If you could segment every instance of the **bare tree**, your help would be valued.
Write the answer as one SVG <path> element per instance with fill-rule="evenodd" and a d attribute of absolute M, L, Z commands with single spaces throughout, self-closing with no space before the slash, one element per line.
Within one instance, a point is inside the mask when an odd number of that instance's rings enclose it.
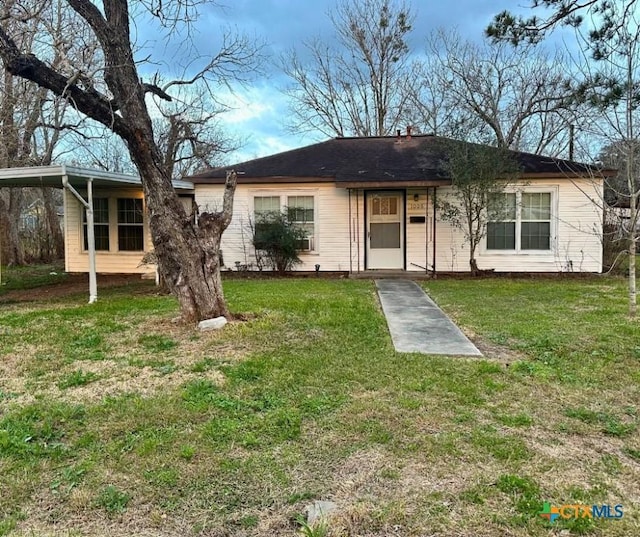
<path fill-rule="evenodd" d="M 406 89 L 407 99 L 403 119 L 407 125 L 411 125 L 419 132 L 457 139 L 462 139 L 470 133 L 482 131 L 483 122 L 465 108 L 458 105 L 452 98 L 452 94 L 444 89 L 443 80 L 445 85 L 450 83 L 450 78 L 446 67 L 438 56 L 430 54 L 411 63 L 409 81 Z"/>
<path fill-rule="evenodd" d="M 198 64 L 185 67 L 184 76 L 159 86 L 157 77 L 146 82 L 142 79 L 131 38 L 131 6 L 127 0 L 105 0 L 98 5 L 88 0 L 68 0 L 60 7 L 69 9 L 96 38 L 103 61 L 98 70 L 87 72 L 86 65 L 80 62 L 54 67 L 49 63 L 47 53 L 31 54 L 20 47 L 20 43 L 5 31 L 0 30 L 0 56 L 9 72 L 32 81 L 69 101 L 78 111 L 110 129 L 125 141 L 132 159 L 140 175 L 150 218 L 151 234 L 159 264 L 159 272 L 179 301 L 183 317 L 191 321 L 229 314 L 223 292 L 220 275 L 219 249 L 221 235 L 231 221 L 236 180 L 235 172 L 228 175 L 224 191 L 223 209 L 219 212 L 200 214 L 196 225 L 186 213 L 171 184 L 171 178 L 164 167 L 162 154 L 154 137 L 151 117 L 147 105 L 147 95 L 169 101 L 172 88 L 226 78 L 231 83 L 235 74 L 246 73 L 253 65 L 257 52 L 245 38 L 226 35 L 220 51 Z M 164 2 L 148 0 L 131 3 L 165 28 L 176 33 L 181 25 L 187 24 L 195 17 L 202 2 L 198 0 L 179 0 Z M 22 9 L 10 11 L 9 16 L 14 19 L 35 14 L 32 7 L 23 4 Z"/>
<path fill-rule="evenodd" d="M 414 16 L 409 6 L 403 2 L 395 0 L 344 0 L 330 14 L 336 34 L 337 47 L 316 39 L 305 42 L 303 53 L 293 50 L 282 61 L 282 67 L 292 84 L 283 91 L 291 100 L 291 114 L 290 127 L 296 131 L 319 131 L 329 136 L 378 136 L 391 134 L 398 126 L 406 103 L 406 82 L 409 49 L 406 41 Z"/>
<path fill-rule="evenodd" d="M 116 173 L 136 175 L 137 171 L 129 155 L 125 142 L 106 127 L 92 129 L 86 129 L 80 134 L 75 133 L 69 137 L 73 140 L 73 151 L 70 155 L 70 162 L 75 165 L 99 169 Z"/>
<path fill-rule="evenodd" d="M 412 108 L 416 114 L 416 123 L 427 128 L 436 126 L 447 135 L 463 132 L 466 138 L 512 149 L 556 156 L 566 152 L 570 143 L 570 125 L 578 121 L 572 110 L 576 102 L 570 100 L 566 62 L 560 54 L 549 55 L 531 46 L 512 47 L 504 43 L 487 43 L 477 44 L 463 41 L 458 34 L 439 30 L 429 37 L 427 45 L 427 58 L 425 66 L 416 68 L 420 83 L 412 94 Z"/>
<path fill-rule="evenodd" d="M 178 98 L 174 97 L 171 103 L 163 104 L 159 108 L 161 116 L 152 120 L 157 143 L 163 155 L 165 170 L 172 177 L 180 177 L 192 174 L 200 170 L 221 165 L 225 156 L 239 148 L 242 144 L 240 139 L 226 134 L 220 123 L 221 117 L 229 108 L 214 102 L 201 90 L 184 92 Z"/>
<path fill-rule="evenodd" d="M 615 144 L 622 156 L 626 187 L 624 195 L 628 197 L 629 207 L 629 218 L 624 229 L 628 240 L 629 275 L 628 279 L 629 315 L 634 318 L 637 312 L 636 261 L 639 239 L 637 228 L 639 219 L 638 202 L 640 198 L 640 168 L 638 164 L 637 145 L 638 104 L 640 100 L 640 18 L 637 13 L 638 0 L 623 0 L 616 2 L 605 0 L 543 0 L 534 0 L 531 7 L 535 8 L 543 4 L 551 10 L 546 18 L 530 17 L 516 17 L 507 12 L 499 13 L 485 32 L 495 40 L 503 40 L 516 44 L 523 42 L 538 42 L 558 26 L 570 26 L 575 28 L 580 44 L 591 56 L 581 58 L 583 82 L 576 87 L 576 99 L 590 106 L 597 120 L 592 122 L 593 134 L 605 142 L 601 145 Z M 586 15 L 590 17 L 590 27 L 586 35 L 580 33 Z"/>
<path fill-rule="evenodd" d="M 65 132 L 79 129 L 84 120 L 71 112 L 68 100 L 52 94 L 45 88 L 12 73 L 3 63 L 3 77 L 0 85 L 0 167 L 13 167 L 50 164 Z M 87 65 L 92 62 L 95 49 L 87 39 L 82 27 L 60 10 L 53 9 L 59 2 L 40 3 L 33 0 L 22 2 L 13 0 L 5 2 L 0 10 L 0 28 L 18 42 L 23 50 L 35 53 L 43 51 L 43 42 L 56 44 L 51 51 L 46 51 L 48 60 L 55 69 L 66 63 L 68 57 L 82 55 Z M 3 220 L 6 236 L 3 244 L 7 246 L 10 254 L 4 258 L 15 264 L 25 260 L 17 231 L 25 201 L 34 201 L 32 192 L 26 193 L 19 189 L 4 189 L 0 196 L 0 216 Z M 53 252 L 54 257 L 62 257 L 64 249 L 64 241 L 57 213 L 57 196 L 51 189 L 43 188 L 39 195 L 43 203 L 45 233 L 39 234 L 42 240 L 46 239 L 46 246 L 38 250 L 46 253 L 47 261 Z M 26 8 L 32 9 L 31 16 L 26 16 Z M 73 42 L 68 39 L 69 35 L 75 36 Z"/>
<path fill-rule="evenodd" d="M 229 109 L 211 101 L 200 88 L 197 93 L 184 90 L 179 93 L 188 93 L 186 97 L 173 97 L 170 103 L 156 103 L 157 109 L 152 120 L 152 125 L 155 139 L 162 157 L 162 165 L 167 174 L 174 179 L 190 175 L 202 169 L 222 165 L 225 156 L 239 148 L 243 143 L 239 138 L 228 135 L 221 126 L 220 118 Z M 74 150 L 71 156 L 75 163 L 120 173 L 136 174 L 136 170 L 123 140 L 107 128 L 94 127 L 85 129 L 79 134 L 73 132 Z"/>

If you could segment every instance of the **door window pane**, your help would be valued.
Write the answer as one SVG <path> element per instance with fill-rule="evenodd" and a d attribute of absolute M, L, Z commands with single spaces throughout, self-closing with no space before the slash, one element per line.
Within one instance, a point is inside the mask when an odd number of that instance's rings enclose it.
<path fill-rule="evenodd" d="M 374 196 L 372 199 L 371 209 L 372 215 L 377 216 L 398 215 L 398 198 L 395 196 Z"/>
<path fill-rule="evenodd" d="M 370 248 L 390 249 L 393 248 L 395 249 L 400 248 L 400 223 L 370 223 Z"/>

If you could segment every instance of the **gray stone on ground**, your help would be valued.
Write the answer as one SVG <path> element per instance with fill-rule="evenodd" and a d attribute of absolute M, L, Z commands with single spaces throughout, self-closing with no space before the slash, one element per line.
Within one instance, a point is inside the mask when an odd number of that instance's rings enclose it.
<path fill-rule="evenodd" d="M 308 505 L 303 509 L 307 516 L 307 522 L 309 526 L 312 526 L 321 520 L 324 519 L 333 512 L 337 510 L 338 505 L 332 501 L 318 500 Z"/>
<path fill-rule="evenodd" d="M 227 319 L 223 316 L 215 318 L 200 321 L 197 328 L 201 331 L 215 330 L 223 328 L 227 323 Z"/>

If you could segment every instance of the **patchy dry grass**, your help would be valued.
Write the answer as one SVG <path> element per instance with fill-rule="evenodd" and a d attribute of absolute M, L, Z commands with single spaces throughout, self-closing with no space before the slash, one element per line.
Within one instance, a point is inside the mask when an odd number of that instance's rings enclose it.
<path fill-rule="evenodd" d="M 640 366 L 640 328 L 625 317 L 624 283 L 615 279 L 521 281 L 491 279 L 476 281 L 437 281 L 424 283 L 429 293 L 485 351 L 485 361 L 395 353 L 370 282 L 312 280 L 230 281 L 224 285 L 232 310 L 247 314 L 248 321 L 233 323 L 220 332 L 200 333 L 176 322 L 176 302 L 143 283 L 107 290 L 98 304 L 87 306 L 78 296 L 12 306 L 0 312 L 0 535 L 233 535 L 246 536 L 297 535 L 303 506 L 316 499 L 334 500 L 340 509 L 328 524 L 328 536 L 455 536 L 632 535 L 640 533 Z M 537 515 L 545 503 L 623 504 L 622 520 L 568 520 L 550 524 Z"/>

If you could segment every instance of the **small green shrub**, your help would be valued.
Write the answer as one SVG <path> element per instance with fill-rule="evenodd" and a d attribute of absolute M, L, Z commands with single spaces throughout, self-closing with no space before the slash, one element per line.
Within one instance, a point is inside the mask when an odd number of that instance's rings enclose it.
<path fill-rule="evenodd" d="M 307 233 L 302 226 L 291 220 L 290 215 L 296 209 L 290 209 L 284 212 L 271 211 L 258 216 L 254 225 L 253 245 L 256 251 L 257 259 L 264 260 L 268 266 L 280 273 L 288 272 L 296 265 L 301 263 L 298 253 L 305 238 L 307 238 Z"/>

